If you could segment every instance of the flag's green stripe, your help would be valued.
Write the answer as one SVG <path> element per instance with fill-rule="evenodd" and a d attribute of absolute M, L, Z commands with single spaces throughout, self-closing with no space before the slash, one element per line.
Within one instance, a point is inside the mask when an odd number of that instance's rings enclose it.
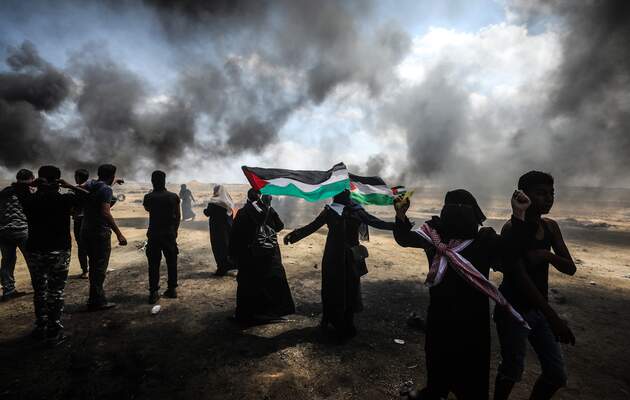
<path fill-rule="evenodd" d="M 371 193 L 367 194 L 354 191 L 351 194 L 351 199 L 360 204 L 369 205 L 392 205 L 394 200 L 393 196 L 376 193 Z"/>
<path fill-rule="evenodd" d="M 350 188 L 350 183 L 349 179 L 339 181 L 321 186 L 315 190 L 310 192 L 304 192 L 292 184 L 284 187 L 276 186 L 269 184 L 260 189 L 262 194 L 277 195 L 297 197 L 302 198 L 310 202 L 314 202 L 332 197 L 340 193 L 344 190 Z"/>

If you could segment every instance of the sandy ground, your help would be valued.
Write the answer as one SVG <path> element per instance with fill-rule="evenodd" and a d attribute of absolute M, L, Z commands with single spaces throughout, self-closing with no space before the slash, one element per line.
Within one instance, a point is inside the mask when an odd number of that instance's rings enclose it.
<path fill-rule="evenodd" d="M 418 250 L 398 248 L 390 234 L 371 233 L 369 266 L 370 272 L 363 280 L 364 312 L 358 316 L 359 337 L 344 346 L 332 343 L 317 330 L 320 313 L 320 263 L 326 229 L 295 245 L 282 247 L 284 263 L 298 311 L 288 322 L 242 330 L 228 320 L 234 309 L 236 285 L 234 276 L 218 278 L 211 275 L 215 269 L 203 209 L 210 194 L 208 185 L 190 184 L 197 198 L 197 221 L 182 223 L 179 239 L 179 299 L 161 299 L 162 312 L 150 315 L 145 255 L 139 249 L 144 241 L 147 216 L 140 203 L 149 185 L 129 184 L 115 190 L 128 198 L 114 207 L 114 214 L 128 239 L 128 247 L 113 247 L 106 287 L 110 300 L 120 303 L 118 309 L 97 313 L 84 312 L 88 283 L 75 277 L 80 271 L 76 257 L 72 259 L 71 278 L 67 284 L 65 326 L 71 340 L 51 350 L 28 338 L 33 322 L 32 295 L 0 304 L 0 399 L 125 399 L 140 398 L 163 399 L 185 398 L 216 399 L 397 399 L 400 385 L 410 380 L 421 386 L 425 379 L 423 334 L 406 327 L 406 317 L 413 311 L 423 315 L 428 303 L 428 290 L 421 285 L 427 270 L 426 258 Z M 551 272 L 552 305 L 569 321 L 577 337 L 577 346 L 564 348 L 570 377 L 568 387 L 556 395 L 558 399 L 630 399 L 630 352 L 626 341 L 630 326 L 630 197 L 627 191 L 611 191 L 605 195 L 576 190 L 560 195 L 551 216 L 559 220 L 579 270 L 573 278 Z M 411 214 L 418 221 L 439 210 L 444 191 L 436 188 L 417 192 Z M 292 226 L 302 222 L 318 212 L 321 206 L 281 200 L 277 208 Z M 480 198 L 493 226 L 499 227 L 510 211 L 504 199 Z M 540 369 L 531 351 L 523 381 L 515 390 L 513 399 L 525 399 Z M 25 264 L 21 258 L 16 269 L 17 289 L 32 292 Z M 229 186 L 236 200 L 242 202 L 245 186 Z M 497 339 L 493 337 L 492 380 L 496 370 Z M 391 209 L 370 209 L 381 217 L 392 218 Z M 394 339 L 404 339 L 405 345 L 395 344 Z M 580 202 L 571 203 L 575 195 L 581 196 Z M 163 287 L 166 271 L 163 265 Z"/>

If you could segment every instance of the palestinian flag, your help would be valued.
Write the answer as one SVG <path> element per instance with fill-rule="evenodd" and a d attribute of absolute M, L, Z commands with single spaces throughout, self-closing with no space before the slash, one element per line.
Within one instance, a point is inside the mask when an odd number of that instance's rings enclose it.
<path fill-rule="evenodd" d="M 352 200 L 359 204 L 368 205 L 392 205 L 396 196 L 393 192 L 380 177 L 376 176 L 370 177 L 364 177 L 352 174 L 349 174 L 351 195 Z"/>
<path fill-rule="evenodd" d="M 335 164 L 329 171 L 307 171 L 280 169 L 257 168 L 242 166 L 242 169 L 252 188 L 258 190 L 263 194 L 289 196 L 302 198 L 310 202 L 314 202 L 332 197 L 351 187 L 347 169 L 343 163 Z"/>

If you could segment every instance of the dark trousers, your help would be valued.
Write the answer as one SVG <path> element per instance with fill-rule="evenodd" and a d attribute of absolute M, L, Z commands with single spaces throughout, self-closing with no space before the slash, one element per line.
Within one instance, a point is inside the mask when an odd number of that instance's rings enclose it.
<path fill-rule="evenodd" d="M 27 230 L 19 233 L 11 234 L 4 234 L 0 236 L 0 250 L 1 254 L 0 269 L 0 280 L 4 294 L 9 294 L 15 290 L 15 284 L 14 273 L 17 257 L 17 249 L 19 248 L 24 256 L 25 247 L 28 236 Z"/>
<path fill-rule="evenodd" d="M 64 290 L 66 285 L 70 260 L 70 250 L 61 250 L 59 251 L 32 251 L 28 253 L 28 257 L 29 261 L 28 265 L 34 292 L 33 300 L 36 319 L 36 324 L 40 326 L 47 324 L 50 330 L 62 329 L 61 320 L 64 304 Z"/>
<path fill-rule="evenodd" d="M 101 305 L 107 303 L 103 285 L 105 280 L 111 252 L 111 232 L 96 234 L 82 232 L 81 239 L 87 252 L 89 268 L 89 280 L 90 286 L 88 302 L 89 305 Z"/>
<path fill-rule="evenodd" d="M 168 276 L 168 287 L 173 288 L 177 287 L 177 261 L 178 249 L 175 236 L 149 236 L 146 248 L 146 254 L 148 262 L 149 286 L 149 291 L 156 291 L 160 288 L 159 284 L 160 276 L 159 271 L 163 253 L 167 266 Z"/>
<path fill-rule="evenodd" d="M 82 217 L 75 217 L 73 227 L 74 235 L 77 245 L 78 257 L 81 269 L 84 273 L 88 272 L 88 258 L 87 251 L 81 239 L 81 233 Z"/>
<path fill-rule="evenodd" d="M 441 299 L 435 302 L 432 298 L 427 315 L 427 330 L 425 342 L 427 377 L 427 385 L 422 392 L 422 399 L 431 400 L 437 400 L 448 397 L 448 393 L 452 392 L 460 400 L 488 400 L 490 359 L 490 320 L 487 302 L 476 305 L 453 304 L 447 299 Z"/>

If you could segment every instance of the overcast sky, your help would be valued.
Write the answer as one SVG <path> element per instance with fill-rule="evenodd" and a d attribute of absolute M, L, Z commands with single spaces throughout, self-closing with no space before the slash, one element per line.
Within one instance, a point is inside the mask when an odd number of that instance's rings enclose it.
<path fill-rule="evenodd" d="M 166 169 L 173 181 L 244 182 L 240 165 L 302 169 L 325 169 L 342 160 L 357 173 L 380 174 L 394 184 L 444 183 L 450 186 L 489 184 L 508 187 L 526 170 L 542 169 L 573 185 L 630 186 L 628 64 L 614 59 L 628 42 L 627 7 L 617 5 L 620 22 L 589 0 L 577 8 L 568 0 L 542 2 L 482 0 L 368 2 L 364 1 L 245 1 L 189 2 L 185 9 L 160 0 L 27 2 L 7 0 L 0 5 L 0 54 L 5 62 L 0 67 L 0 173 L 13 175 L 16 169 L 54 163 L 70 168 L 115 162 L 122 176 L 141 179 L 156 168 Z M 582 15 L 597 15 L 601 13 L 597 28 L 584 21 Z M 587 42 L 599 33 L 597 45 Z M 574 35 L 584 47 L 578 51 Z M 586 78 L 574 85 L 575 76 Z M 608 23 L 610 30 L 597 31 Z"/>

